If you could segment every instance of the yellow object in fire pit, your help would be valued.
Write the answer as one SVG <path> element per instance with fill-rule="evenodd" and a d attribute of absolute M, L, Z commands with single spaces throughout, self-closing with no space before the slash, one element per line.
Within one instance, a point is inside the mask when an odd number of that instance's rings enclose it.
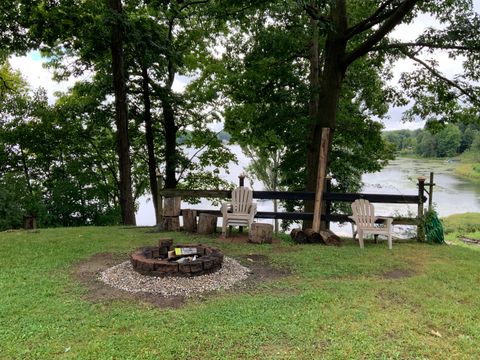
<path fill-rule="evenodd" d="M 184 247 L 182 248 L 175 248 L 175 254 L 176 256 L 187 255 L 193 255 L 197 254 L 197 249 L 193 247 L 192 248 Z"/>

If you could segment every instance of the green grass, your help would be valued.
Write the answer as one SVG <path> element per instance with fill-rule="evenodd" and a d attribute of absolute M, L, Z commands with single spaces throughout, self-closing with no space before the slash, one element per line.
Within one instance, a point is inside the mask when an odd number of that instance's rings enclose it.
<path fill-rule="evenodd" d="M 458 240 L 458 236 L 464 236 L 480 240 L 480 213 L 465 213 L 463 214 L 456 214 L 442 219 L 442 222 L 446 236 L 446 240 L 447 240 L 461 244 Z"/>
<path fill-rule="evenodd" d="M 480 338 L 480 252 L 479 248 L 464 246 L 436 246 L 414 243 L 395 243 L 392 251 L 388 251 L 385 243 L 367 244 L 363 252 L 352 241 L 339 248 L 316 245 L 294 245 L 287 242 L 271 245 L 225 243 L 215 238 L 168 234 L 180 242 L 203 242 L 222 248 L 227 256 L 236 257 L 253 253 L 266 255 L 272 266 L 290 270 L 291 274 L 278 280 L 259 284 L 257 288 L 243 291 L 221 292 L 198 299 L 190 299 L 181 309 L 162 309 L 150 304 L 132 300 L 93 302 L 85 300 L 86 289 L 71 277 L 72 265 L 101 251 L 125 254 L 142 245 L 155 243 L 163 235 L 146 233 L 146 229 L 113 227 L 85 227 L 62 229 L 49 229 L 32 232 L 19 231 L 0 233 L 0 359 L 310 359 L 471 359 L 480 357 L 478 342 Z M 384 276 L 388 271 L 408 275 L 395 279 Z"/>

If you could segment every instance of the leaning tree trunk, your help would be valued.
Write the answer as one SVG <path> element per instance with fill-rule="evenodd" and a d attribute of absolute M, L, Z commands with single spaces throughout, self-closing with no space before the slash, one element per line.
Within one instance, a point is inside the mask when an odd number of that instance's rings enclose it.
<path fill-rule="evenodd" d="M 111 49 L 113 81 L 115 96 L 116 124 L 117 128 L 117 149 L 119 161 L 119 166 L 120 180 L 119 184 L 120 196 L 121 220 L 124 225 L 136 225 L 134 202 L 132 194 L 131 166 L 129 148 L 130 148 L 128 130 L 128 122 L 126 92 L 126 85 L 123 54 L 123 34 L 120 21 L 117 17 L 112 25 Z M 121 0 L 109 0 L 110 9 L 119 17 L 122 12 L 122 5 Z"/>
<path fill-rule="evenodd" d="M 150 90 L 149 83 L 150 81 L 147 67 L 142 63 L 142 85 L 143 93 L 144 111 L 145 133 L 148 158 L 148 167 L 150 186 L 156 219 L 156 224 L 159 224 L 161 215 L 158 209 L 158 186 L 156 174 L 157 166 L 154 150 L 154 137 L 152 125 L 151 107 Z"/>

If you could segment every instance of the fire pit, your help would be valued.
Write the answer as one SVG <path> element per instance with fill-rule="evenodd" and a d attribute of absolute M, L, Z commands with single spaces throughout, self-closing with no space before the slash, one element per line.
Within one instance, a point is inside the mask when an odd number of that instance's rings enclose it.
<path fill-rule="evenodd" d="M 153 246 L 145 247 L 131 254 L 130 259 L 134 270 L 144 275 L 153 276 L 195 276 L 213 272 L 221 268 L 223 261 L 223 254 L 219 249 L 199 244 L 180 245 L 174 245 L 171 239 L 164 239 L 159 241 L 159 246 Z"/>

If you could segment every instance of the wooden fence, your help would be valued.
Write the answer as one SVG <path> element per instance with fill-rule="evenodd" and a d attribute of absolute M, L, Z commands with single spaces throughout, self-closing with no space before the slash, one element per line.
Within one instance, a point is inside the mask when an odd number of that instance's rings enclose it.
<path fill-rule="evenodd" d="M 424 204 L 428 198 L 424 194 L 429 193 L 429 206 L 431 206 L 431 202 L 433 190 L 433 172 L 430 175 L 430 183 L 425 183 L 425 177 L 418 177 L 418 195 L 373 194 L 361 193 L 337 193 L 329 191 L 331 187 L 327 184 L 327 192 L 324 193 L 323 198 L 325 202 L 325 211 L 322 215 L 322 221 L 328 222 L 351 222 L 347 215 L 343 214 L 331 214 L 331 202 L 346 202 L 350 203 L 358 199 L 365 199 L 373 203 L 414 204 L 418 206 L 417 217 L 395 217 L 393 223 L 400 224 L 419 225 L 419 219 L 423 218 Z M 231 198 L 231 190 L 196 190 L 174 189 L 164 189 L 159 191 L 159 195 L 166 197 L 197 198 L 215 198 L 224 199 Z M 292 192 L 270 191 L 253 191 L 253 198 L 257 199 L 274 200 L 272 199 L 285 200 L 315 200 L 315 192 Z M 303 212 L 274 212 L 258 211 L 255 217 L 261 219 L 305 220 L 313 220 L 313 213 Z M 206 213 L 221 216 L 220 210 L 207 210 L 197 209 L 197 214 Z M 429 186 L 429 190 L 424 189 L 427 184 Z M 243 186 L 243 180 L 239 183 Z"/>

